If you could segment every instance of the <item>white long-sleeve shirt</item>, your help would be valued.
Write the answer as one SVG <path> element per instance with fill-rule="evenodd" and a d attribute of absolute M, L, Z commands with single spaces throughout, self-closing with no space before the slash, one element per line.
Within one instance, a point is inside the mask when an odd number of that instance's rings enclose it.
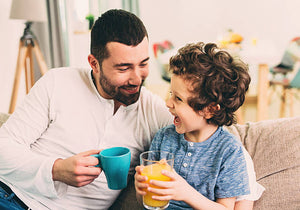
<path fill-rule="evenodd" d="M 8 120 L 0 129 L 0 180 L 7 184 L 26 205 L 33 209 L 107 209 L 118 195 L 120 191 L 108 189 L 105 177 L 103 173 L 91 184 L 79 188 L 68 186 L 64 183 L 52 180 L 52 169 L 54 161 L 58 158 L 66 158 L 87 150 L 100 149 L 116 146 L 124 146 L 130 148 L 132 155 L 130 172 L 134 171 L 134 166 L 138 164 L 138 155 L 149 147 L 151 140 L 159 129 L 171 123 L 172 118 L 167 109 L 164 102 L 161 98 L 142 88 L 139 100 L 130 106 L 121 106 L 114 115 L 114 100 L 108 100 L 101 97 L 95 87 L 91 77 L 91 71 L 86 69 L 64 68 L 49 70 L 35 85 L 26 97 L 22 105 L 18 107 Z"/>

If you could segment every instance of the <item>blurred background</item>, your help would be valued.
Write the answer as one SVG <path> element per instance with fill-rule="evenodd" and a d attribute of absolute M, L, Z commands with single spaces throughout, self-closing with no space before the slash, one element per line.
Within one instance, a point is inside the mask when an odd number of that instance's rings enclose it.
<path fill-rule="evenodd" d="M 299 67 L 297 46 L 290 47 L 292 40 L 300 35 L 299 13 L 300 1 L 296 0 L 247 0 L 242 2 L 238 0 L 213 0 L 209 1 L 203 0 L 91 0 L 85 1 L 79 0 L 37 0 L 45 5 L 46 20 L 33 20 L 31 28 L 43 58 L 33 56 L 34 82 L 42 76 L 39 63 L 41 59 L 45 62 L 48 69 L 65 66 L 77 66 L 89 68 L 87 57 L 89 53 L 90 41 L 90 26 L 103 12 L 113 8 L 121 8 L 133 12 L 142 19 L 148 31 L 150 40 L 150 74 L 145 84 L 150 90 L 166 99 L 169 87 L 168 76 L 166 72 L 168 60 L 178 49 L 187 43 L 200 41 L 217 43 L 221 47 L 247 63 L 252 79 L 251 86 L 247 96 L 245 104 L 239 113 L 241 123 L 248 121 L 254 121 L 300 115 L 299 102 L 299 89 L 290 86 L 289 82 L 294 79 Z M 2 46 L 0 50 L 0 112 L 8 112 L 10 107 L 13 89 L 15 85 L 15 76 L 19 51 L 20 37 L 22 37 L 27 19 L 15 19 L 11 13 L 13 0 L 0 1 L 1 12 L 0 17 Z M 284 66 L 283 70 L 288 69 L 287 73 L 275 75 L 272 69 L 282 63 L 284 55 L 292 50 L 293 62 L 288 67 Z M 19 78 L 20 84 L 18 88 L 16 105 L 20 104 L 26 93 L 26 76 L 23 70 Z M 18 12 L 36 10 L 42 11 L 33 4 L 29 8 L 25 5 L 19 8 Z M 270 82 L 275 78 L 279 81 L 284 80 L 287 86 L 277 86 Z M 264 98 L 264 103 L 257 98 L 259 94 Z M 283 92 L 286 89 L 284 103 L 282 104 Z M 267 70 L 267 74 L 260 74 L 261 70 Z M 35 0 L 20 0 L 24 2 Z"/>

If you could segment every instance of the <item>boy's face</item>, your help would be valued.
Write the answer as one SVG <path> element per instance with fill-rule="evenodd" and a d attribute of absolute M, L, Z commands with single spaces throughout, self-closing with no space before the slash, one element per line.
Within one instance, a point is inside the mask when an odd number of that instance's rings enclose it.
<path fill-rule="evenodd" d="M 125 105 L 129 105 L 134 103 L 138 100 L 140 93 L 141 86 L 148 75 L 149 71 L 148 66 L 149 57 L 148 48 L 148 39 L 145 37 L 143 41 L 136 46 L 130 46 L 117 42 L 109 42 L 107 45 L 107 49 L 109 53 L 109 57 L 103 60 L 101 68 L 98 62 L 97 68 L 90 63 L 93 69 L 94 76 L 96 81 L 96 85 L 99 93 L 102 97 L 109 99 L 113 99 Z"/>
<path fill-rule="evenodd" d="M 192 141 L 199 141 L 195 139 L 197 139 L 200 133 L 209 127 L 202 111 L 195 112 L 192 107 L 188 106 L 188 98 L 192 96 L 189 90 L 191 88 L 191 84 L 180 76 L 174 74 L 171 79 L 171 97 L 167 100 L 166 104 L 169 109 L 170 113 L 175 116 L 174 120 L 174 124 L 177 132 L 181 134 L 185 133 L 185 137 Z"/>

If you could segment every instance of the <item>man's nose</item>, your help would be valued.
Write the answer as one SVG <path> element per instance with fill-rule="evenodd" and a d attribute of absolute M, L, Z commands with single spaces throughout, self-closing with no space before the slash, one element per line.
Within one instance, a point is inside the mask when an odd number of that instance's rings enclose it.
<path fill-rule="evenodd" d="M 133 69 L 130 75 L 129 84 L 132 85 L 140 85 L 142 81 L 143 80 L 145 79 L 147 75 L 144 75 L 144 74 L 143 70 L 139 69 L 140 68 L 136 68 L 134 69 Z"/>

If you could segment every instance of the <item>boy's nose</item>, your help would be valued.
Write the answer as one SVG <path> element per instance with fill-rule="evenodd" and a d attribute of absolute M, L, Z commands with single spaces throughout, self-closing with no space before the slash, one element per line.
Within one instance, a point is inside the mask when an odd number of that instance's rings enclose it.
<path fill-rule="evenodd" d="M 173 105 L 172 100 L 170 97 L 168 100 L 167 98 L 166 105 L 168 108 L 173 108 Z"/>

